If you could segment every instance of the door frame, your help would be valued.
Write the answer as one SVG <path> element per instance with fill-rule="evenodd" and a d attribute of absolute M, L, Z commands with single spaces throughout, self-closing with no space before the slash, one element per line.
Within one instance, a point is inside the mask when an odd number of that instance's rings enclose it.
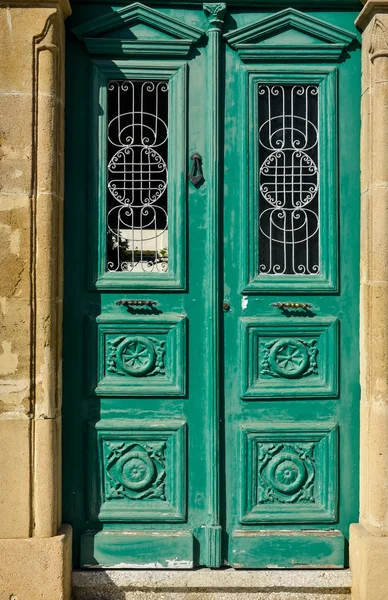
<path fill-rule="evenodd" d="M 31 354 L 28 378 L 31 401 L 29 412 L 32 417 L 29 436 L 31 452 L 30 466 L 17 478 L 27 483 L 33 478 L 39 482 L 32 493 L 28 508 L 18 507 L 23 520 L 25 511 L 35 515 L 34 524 L 20 539 L 3 563 L 17 583 L 19 576 L 12 566 L 23 541 L 34 534 L 36 540 L 46 538 L 49 555 L 62 522 L 60 508 L 61 479 L 60 466 L 62 444 L 60 435 L 61 391 L 60 376 L 56 370 L 61 358 L 61 319 L 57 309 L 62 299 L 61 257 L 63 241 L 61 225 L 62 220 L 63 144 L 63 61 L 64 47 L 63 22 L 71 10 L 66 0 L 58 2 L 40 0 L 36 5 L 19 3 L 25 18 L 25 35 L 33 36 L 33 62 L 10 68 L 23 73 L 32 81 L 32 98 L 34 119 L 31 147 L 32 159 L 31 208 L 25 210 L 25 220 L 31 219 L 30 246 L 26 244 L 20 256 L 31 264 L 30 286 L 27 295 L 29 303 L 29 318 L 19 323 L 17 331 L 22 331 L 20 349 L 24 353 L 25 339 L 31 340 L 28 344 Z M 388 460 L 388 417 L 380 409 L 388 384 L 388 376 L 384 349 L 388 339 L 388 314 L 384 293 L 388 286 L 387 268 L 381 257 L 388 255 L 388 238 L 379 206 L 384 194 L 382 183 L 388 188 L 388 110 L 381 91 L 385 80 L 381 76 L 388 63 L 388 49 L 385 36 L 388 29 L 388 7 L 375 0 L 368 0 L 356 24 L 364 31 L 363 57 L 362 158 L 362 194 L 366 201 L 361 222 L 363 243 L 361 249 L 361 390 L 361 522 L 352 526 L 350 549 L 356 599 L 383 598 L 378 590 L 388 588 L 388 572 L 381 567 L 388 559 L 388 529 L 385 506 L 388 502 L 388 492 L 381 484 L 381 473 L 386 471 Z M 69 596 L 69 549 L 70 527 L 63 531 L 62 557 L 66 556 L 65 575 L 60 585 Z M 43 391 L 39 377 L 40 370 L 46 364 L 41 352 L 43 346 L 49 347 L 53 368 Z M 37 198 L 41 191 L 61 200 L 52 203 L 47 211 L 38 209 Z M 4 434 L 0 438 L 5 444 L 4 455 L 8 464 L 13 464 L 14 459 Z M 56 110 L 42 99 L 48 92 L 55 100 Z M 320 0 L 300 1 L 298 5 L 320 6 Z M 49 586 L 50 573 L 39 582 L 40 589 Z M 22 112 L 15 116 L 21 129 L 26 126 Z M 15 312 L 10 310 L 4 322 L 12 324 Z M 39 291 L 44 291 L 45 303 L 37 303 Z M 32 565 L 28 576 L 32 582 L 37 574 Z M 34 253 L 38 246 L 48 248 L 46 253 Z M 325 6 L 338 5 L 338 0 L 326 0 Z M 30 18 L 37 10 L 40 16 L 38 22 Z M 18 128 L 14 137 L 16 146 L 20 141 Z M 340 5 L 354 6 L 355 2 L 348 0 Z M 4 19 L 4 34 L 9 33 Z M 375 552 L 379 552 L 379 560 L 374 560 Z M 30 247 L 33 251 L 32 259 L 29 254 Z M 47 178 L 48 172 L 56 175 Z M 285 3 L 279 0 L 279 8 Z"/>

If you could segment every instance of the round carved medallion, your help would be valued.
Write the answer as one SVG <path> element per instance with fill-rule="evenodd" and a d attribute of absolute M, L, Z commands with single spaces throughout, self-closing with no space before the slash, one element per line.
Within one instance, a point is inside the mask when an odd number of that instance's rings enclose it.
<path fill-rule="evenodd" d="M 146 337 L 135 337 L 127 338 L 117 347 L 117 363 L 127 374 L 134 376 L 140 376 L 145 375 L 151 371 L 154 367 L 156 359 L 156 355 L 155 350 L 152 344 Z"/>
<path fill-rule="evenodd" d="M 132 452 L 126 456 L 126 460 L 122 463 L 121 473 L 122 481 L 125 486 L 131 490 L 136 491 L 144 490 L 152 484 L 156 475 L 156 471 L 154 463 L 145 453 L 139 452 Z"/>
<path fill-rule="evenodd" d="M 269 354 L 268 361 L 273 370 L 281 376 L 290 378 L 300 376 L 306 369 L 309 362 L 309 358 L 307 350 L 303 343 L 294 339 L 281 339 L 272 346 Z"/>
<path fill-rule="evenodd" d="M 293 454 L 282 452 L 272 459 L 268 464 L 267 477 L 271 486 L 280 492 L 287 494 L 293 494 L 301 488 L 305 482 L 307 477 L 307 472 L 302 460 Z"/>

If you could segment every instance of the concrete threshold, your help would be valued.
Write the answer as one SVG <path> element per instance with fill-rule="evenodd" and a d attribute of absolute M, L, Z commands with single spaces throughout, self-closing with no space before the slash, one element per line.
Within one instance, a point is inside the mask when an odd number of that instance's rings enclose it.
<path fill-rule="evenodd" d="M 229 568 L 214 570 L 204 568 L 189 571 L 155 570 L 94 570 L 74 571 L 72 579 L 73 600 L 243 600 L 351 600 L 351 570 L 236 570 Z"/>

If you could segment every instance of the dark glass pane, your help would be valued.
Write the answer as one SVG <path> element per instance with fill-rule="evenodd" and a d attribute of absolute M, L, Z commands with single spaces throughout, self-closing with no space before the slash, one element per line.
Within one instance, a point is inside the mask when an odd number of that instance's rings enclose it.
<path fill-rule="evenodd" d="M 126 80 L 109 80 L 107 91 L 108 98 L 107 157 L 107 271 L 153 272 L 166 272 L 168 268 L 167 166 L 168 146 L 168 83 L 164 81 Z"/>
<path fill-rule="evenodd" d="M 318 111 L 319 91 L 317 85 L 278 85 L 258 84 L 259 165 L 259 274 L 311 275 L 320 273 L 319 188 L 319 152 Z"/>

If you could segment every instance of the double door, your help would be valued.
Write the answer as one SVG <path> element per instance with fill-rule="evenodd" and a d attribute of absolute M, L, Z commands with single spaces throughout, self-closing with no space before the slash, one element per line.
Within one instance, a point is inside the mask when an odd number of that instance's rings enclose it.
<path fill-rule="evenodd" d="M 309 13 L 287 8 L 276 13 L 212 4 L 190 8 L 128 4 L 118 7 L 76 1 L 68 25 L 67 64 L 64 357 L 64 520 L 74 526 L 75 567 L 178 568 L 233 566 L 239 568 L 344 567 L 349 523 L 358 519 L 358 437 L 359 105 L 359 52 L 351 12 Z"/>

